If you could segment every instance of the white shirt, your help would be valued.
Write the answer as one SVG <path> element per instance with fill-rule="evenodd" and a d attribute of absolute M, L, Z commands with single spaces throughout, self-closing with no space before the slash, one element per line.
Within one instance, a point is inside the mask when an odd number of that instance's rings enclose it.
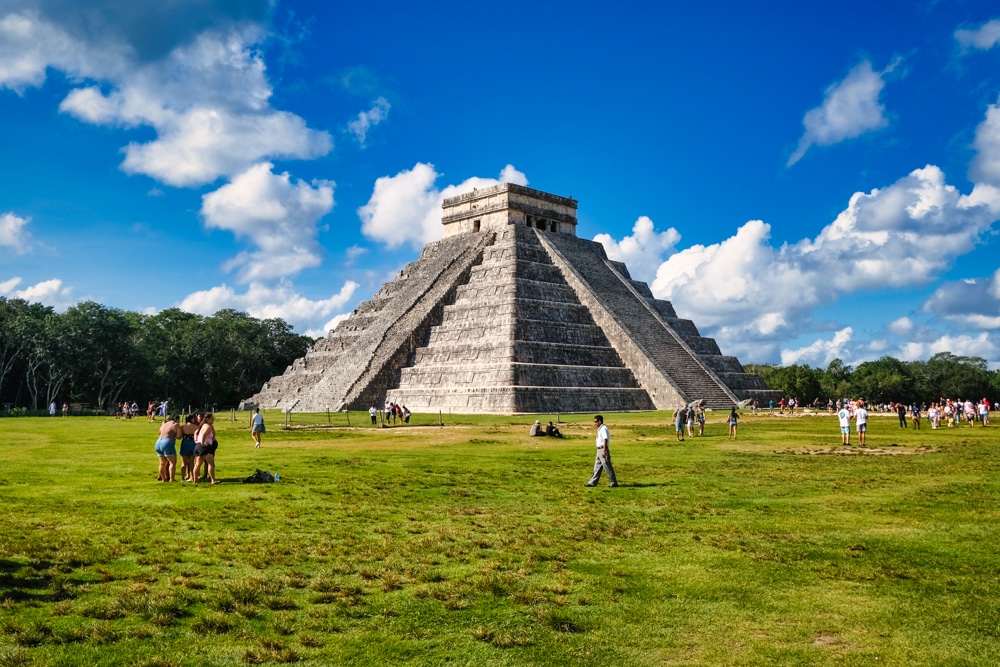
<path fill-rule="evenodd" d="M 850 426 L 850 412 L 846 408 L 842 408 L 838 413 L 839 420 L 841 428 Z"/>
<path fill-rule="evenodd" d="M 868 413 L 866 409 L 860 406 L 855 413 L 855 417 L 857 425 L 865 425 L 868 417 Z"/>
<path fill-rule="evenodd" d="M 597 433 L 596 442 L 596 447 L 601 449 L 604 445 L 604 442 L 607 441 L 610 445 L 610 440 L 609 431 L 606 425 L 602 423 L 598 429 Z"/>

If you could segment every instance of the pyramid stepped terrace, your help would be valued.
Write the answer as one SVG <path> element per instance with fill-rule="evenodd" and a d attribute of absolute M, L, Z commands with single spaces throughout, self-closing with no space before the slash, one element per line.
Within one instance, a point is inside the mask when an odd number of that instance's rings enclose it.
<path fill-rule="evenodd" d="M 722 355 L 715 341 L 701 336 L 693 322 L 678 318 L 670 302 L 654 298 L 647 284 L 632 280 L 625 265 L 608 259 L 601 244 L 576 237 L 576 200 L 512 184 L 502 184 L 446 199 L 443 204 L 443 240 L 427 245 L 418 257 L 280 376 L 271 379 L 248 403 L 297 411 L 362 410 L 390 399 L 413 410 L 501 414 L 669 409 L 700 399 L 710 408 L 727 409 L 743 400 L 766 401 L 775 396 L 757 375 L 746 373 L 736 357 Z"/>

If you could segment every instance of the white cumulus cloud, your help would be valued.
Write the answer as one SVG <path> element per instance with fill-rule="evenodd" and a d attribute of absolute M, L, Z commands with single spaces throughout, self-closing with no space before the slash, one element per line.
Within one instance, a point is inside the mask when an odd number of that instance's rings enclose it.
<path fill-rule="evenodd" d="M 885 115 L 885 106 L 878 100 L 885 83 L 883 77 L 894 69 L 898 62 L 894 62 L 881 72 L 875 72 L 870 62 L 865 60 L 853 68 L 844 79 L 829 86 L 826 90 L 822 104 L 806 113 L 803 120 L 804 132 L 795 151 L 788 159 L 787 166 L 791 166 L 798 162 L 813 145 L 825 146 L 835 144 L 887 126 L 888 120 Z"/>
<path fill-rule="evenodd" d="M 18 254 L 26 254 L 30 248 L 31 242 L 30 234 L 25 229 L 31 218 L 23 218 L 10 212 L 0 215 L 0 248 L 6 247 L 11 249 Z"/>
<path fill-rule="evenodd" d="M 0 283 L 0 295 L 23 299 L 29 302 L 47 305 L 61 311 L 73 305 L 77 301 L 72 295 L 72 288 L 64 285 L 60 279 L 52 279 L 40 282 L 22 289 L 15 289 L 23 280 L 19 277 L 15 277 Z"/>
<path fill-rule="evenodd" d="M 854 332 L 852 327 L 846 327 L 834 333 L 833 339 L 827 340 L 819 339 L 807 346 L 796 349 L 786 349 L 781 352 L 781 365 L 802 364 L 807 364 L 814 367 L 825 367 L 835 359 L 850 359 L 852 355 L 850 345 Z"/>
<path fill-rule="evenodd" d="M 903 360 L 926 360 L 936 354 L 943 352 L 950 352 L 956 355 L 980 357 L 986 359 L 991 367 L 996 368 L 1000 362 L 1000 348 L 995 337 L 986 332 L 982 332 L 977 335 L 943 335 L 933 340 L 910 342 L 905 343 L 892 355 Z"/>
<path fill-rule="evenodd" d="M 377 179 L 369 202 L 357 210 L 362 222 L 362 231 L 364 235 L 393 249 L 407 243 L 416 248 L 421 248 L 427 243 L 438 240 L 442 237 L 441 204 L 444 199 L 478 188 L 485 188 L 504 182 L 527 185 L 528 181 L 523 173 L 508 164 L 496 179 L 472 177 L 457 185 L 450 185 L 438 190 L 435 183 L 440 176 L 432 164 L 418 163 L 411 169 L 400 172 L 394 176 L 387 176 Z"/>
<path fill-rule="evenodd" d="M 988 106 L 984 120 L 977 126 L 973 146 L 976 150 L 976 154 L 970 164 L 969 172 L 970 178 L 979 184 L 990 186 L 993 201 L 997 200 L 996 191 L 991 188 L 1000 188 L 1000 106 L 993 104 Z"/>
<path fill-rule="evenodd" d="M 348 128 L 362 149 L 366 147 L 366 143 L 368 131 L 373 127 L 379 124 L 387 118 L 391 105 L 384 97 L 379 97 L 374 102 L 372 108 L 367 111 L 360 112 L 356 118 L 348 124 Z"/>
<path fill-rule="evenodd" d="M 778 340 L 798 335 L 807 327 L 813 309 L 842 295 L 859 291 L 927 284 L 953 265 L 956 258 L 972 250 L 997 218 L 998 213 L 946 183 L 943 172 L 934 165 L 915 170 L 889 187 L 852 195 L 848 207 L 814 238 L 776 247 L 770 243 L 770 226 L 761 221 L 750 221 L 739 228 L 734 236 L 712 245 L 696 245 L 676 253 L 660 266 L 651 288 L 658 297 L 672 300 L 679 314 L 714 332 L 724 349 L 749 350 L 774 349 Z"/>
<path fill-rule="evenodd" d="M 974 30 L 968 29 L 959 29 L 955 31 L 954 37 L 965 49 L 972 48 L 987 50 L 1000 43 L 1000 19 L 993 19 Z"/>
<path fill-rule="evenodd" d="M 607 234 L 599 234 L 593 239 L 603 245 L 610 259 L 623 262 L 627 265 L 631 276 L 637 280 L 652 281 L 656 274 L 657 269 L 664 259 L 675 252 L 675 247 L 681 237 L 679 232 L 672 227 L 662 232 L 656 232 L 654 222 L 648 216 L 640 216 L 632 227 L 632 235 L 626 236 L 619 242 Z"/>
<path fill-rule="evenodd" d="M 274 174 L 270 163 L 263 163 L 250 168 L 216 191 L 204 195 L 201 212 L 207 227 L 228 230 L 240 238 L 246 238 L 258 247 L 256 251 L 243 253 L 227 262 L 227 268 L 239 268 L 239 278 L 244 282 L 290 275 L 321 263 L 321 249 L 317 240 L 317 222 L 334 207 L 334 183 L 329 181 L 314 181 L 311 185 L 301 180 L 293 183 L 288 173 Z"/>
<path fill-rule="evenodd" d="M 915 325 L 911 318 L 904 316 L 889 323 L 887 327 L 888 331 L 894 335 L 902 337 L 910 335 L 913 332 Z"/>
<path fill-rule="evenodd" d="M 70 92 L 60 105 L 60 110 L 88 123 L 126 127 L 151 127 L 157 135 L 152 141 L 128 143 L 121 169 L 131 174 L 144 174 L 173 186 L 197 186 L 241 172 L 260 160 L 273 157 L 311 159 L 325 154 L 333 148 L 329 133 L 309 129 L 302 118 L 270 107 L 271 89 L 262 59 L 254 47 L 267 37 L 261 24 L 253 21 L 223 22 L 209 26 L 195 26 L 199 31 L 178 41 L 157 58 L 138 58 L 141 48 L 123 38 L 121 32 L 110 29 L 82 32 L 73 25 L 26 10 L 0 16 L 0 86 L 18 90 L 43 84 L 47 68 L 58 69 L 82 84 Z"/>
<path fill-rule="evenodd" d="M 347 281 L 338 292 L 325 299 L 313 300 L 300 295 L 290 283 L 283 282 L 276 287 L 252 282 L 242 294 L 225 284 L 188 295 L 178 306 L 185 311 L 208 316 L 222 309 L 230 308 L 245 312 L 256 318 L 281 318 L 306 335 L 320 336 L 326 334 L 322 327 L 336 311 L 341 310 L 351 299 L 358 285 L 355 281 Z"/>
<path fill-rule="evenodd" d="M 0 282 L 0 295 L 5 296 L 10 296 L 13 290 L 22 280 L 20 277 L 15 276 L 5 281 Z"/>
<path fill-rule="evenodd" d="M 968 279 L 944 283 L 927 299 L 922 310 L 943 318 L 978 329 L 996 330 L 1000 328 L 1000 268 L 989 278 Z"/>

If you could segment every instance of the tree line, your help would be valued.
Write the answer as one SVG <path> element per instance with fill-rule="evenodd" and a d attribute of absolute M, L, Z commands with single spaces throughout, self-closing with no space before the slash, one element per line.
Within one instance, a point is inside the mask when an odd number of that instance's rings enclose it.
<path fill-rule="evenodd" d="M 145 401 L 168 400 L 175 406 L 234 406 L 259 390 L 265 381 L 280 373 L 314 343 L 313 339 L 294 333 L 283 319 L 258 319 L 228 308 L 206 318 L 174 308 L 152 315 L 114 309 L 91 301 L 81 302 L 62 313 L 42 304 L 0 297 L 0 403 L 39 411 L 53 402 L 85 404 L 96 410 L 108 410 L 121 401 L 137 401 L 145 411 Z"/>
<path fill-rule="evenodd" d="M 864 398 L 873 403 L 903 402 L 929 404 L 942 398 L 978 400 L 985 397 L 995 404 L 1000 398 L 1000 371 L 989 371 L 986 359 L 941 352 L 926 361 L 902 361 L 889 356 L 859 364 L 856 368 L 845 364 L 841 359 L 835 359 L 824 369 L 795 364 L 787 366 L 746 364 L 745 370 L 760 375 L 769 388 L 779 390 L 789 397 L 796 397 L 803 406 L 819 400 L 822 404 L 840 398 Z"/>

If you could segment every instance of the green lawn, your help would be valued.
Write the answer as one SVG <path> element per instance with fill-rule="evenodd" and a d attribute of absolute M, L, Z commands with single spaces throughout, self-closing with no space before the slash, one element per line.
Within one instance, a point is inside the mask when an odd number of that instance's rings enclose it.
<path fill-rule="evenodd" d="M 676 442 L 666 414 L 606 415 L 620 488 L 585 488 L 595 452 L 591 416 L 562 416 L 565 440 L 526 437 L 532 417 L 472 417 L 417 415 L 410 427 L 369 428 L 367 414 L 346 415 L 316 416 L 321 427 L 281 429 L 282 415 L 270 413 L 263 448 L 255 451 L 242 414 L 238 425 L 220 415 L 217 486 L 156 483 L 155 424 L 109 418 L 14 418 L 1 420 L 0 494 L 4 515 L 0 543 L 0 665 L 243 665 L 247 664 L 494 665 L 1000 665 L 999 427 L 902 431 L 893 417 L 873 417 L 867 451 L 840 455 L 837 417 L 743 417 L 738 441 L 728 441 L 723 412 L 711 414 L 705 437 Z M 281 473 L 278 485 L 240 485 L 257 467 Z"/>

